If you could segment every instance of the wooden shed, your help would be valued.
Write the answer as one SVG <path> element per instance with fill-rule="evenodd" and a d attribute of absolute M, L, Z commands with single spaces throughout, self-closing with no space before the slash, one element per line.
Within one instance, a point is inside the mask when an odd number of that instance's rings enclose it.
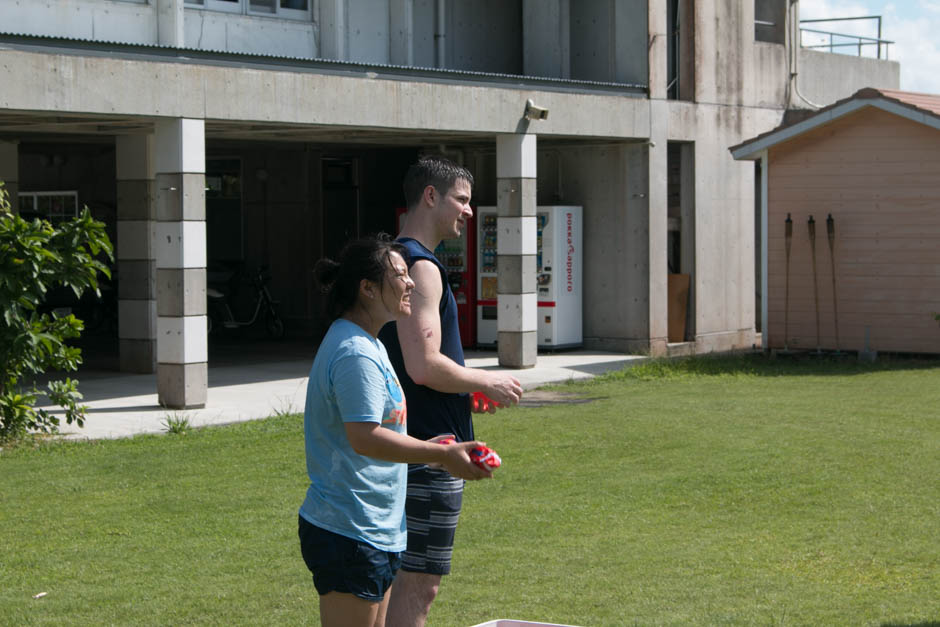
<path fill-rule="evenodd" d="M 771 348 L 940 353 L 940 236 L 940 96 L 867 88 L 846 99 L 731 148 L 734 159 L 760 160 L 760 194 L 761 306 L 764 348 Z M 787 237 L 787 216 L 791 219 L 791 237 Z M 810 237 L 812 216 L 815 238 Z"/>

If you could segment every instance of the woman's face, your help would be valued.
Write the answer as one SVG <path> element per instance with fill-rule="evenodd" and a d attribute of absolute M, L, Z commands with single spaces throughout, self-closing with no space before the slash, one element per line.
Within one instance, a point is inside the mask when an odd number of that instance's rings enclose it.
<path fill-rule="evenodd" d="M 402 256 L 396 252 L 390 252 L 388 259 L 388 266 L 385 279 L 385 288 L 381 291 L 383 304 L 386 310 L 392 315 L 392 319 L 410 315 L 411 311 L 410 297 L 415 285 L 408 273 L 408 268 Z"/>

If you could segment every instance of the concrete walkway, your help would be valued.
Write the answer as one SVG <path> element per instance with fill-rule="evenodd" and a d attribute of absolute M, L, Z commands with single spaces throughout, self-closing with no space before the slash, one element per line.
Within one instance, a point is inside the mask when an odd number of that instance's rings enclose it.
<path fill-rule="evenodd" d="M 205 408 L 188 410 L 169 410 L 158 406 L 155 375 L 132 375 L 115 372 L 91 371 L 78 373 L 79 388 L 89 409 L 84 429 L 62 423 L 61 431 L 69 437 L 94 439 L 128 437 L 136 434 L 164 432 L 167 417 L 186 417 L 192 426 L 217 425 L 268 417 L 277 414 L 303 411 L 306 389 L 306 378 L 312 362 L 312 354 L 309 359 L 284 361 L 269 360 L 245 365 L 210 365 L 208 399 Z M 523 370 L 504 369 L 499 367 L 496 352 L 468 352 L 466 359 L 468 366 L 513 372 L 527 391 L 546 384 L 587 378 L 643 360 L 640 356 L 588 351 L 572 351 L 553 354 L 538 355 L 537 367 Z"/>

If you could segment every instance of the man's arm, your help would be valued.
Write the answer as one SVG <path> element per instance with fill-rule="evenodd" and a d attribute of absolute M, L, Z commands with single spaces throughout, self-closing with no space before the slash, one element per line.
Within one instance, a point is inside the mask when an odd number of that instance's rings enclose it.
<path fill-rule="evenodd" d="M 441 344 L 441 325 L 439 305 L 443 292 L 440 270 L 431 261 L 422 259 L 417 261 L 409 271 L 416 285 L 411 297 L 411 315 L 397 321 L 398 335 L 407 372 L 414 382 L 445 393 L 459 393 L 481 391 L 490 398 L 504 405 L 517 403 L 523 391 L 520 382 L 510 375 L 461 366 L 440 352 Z"/>

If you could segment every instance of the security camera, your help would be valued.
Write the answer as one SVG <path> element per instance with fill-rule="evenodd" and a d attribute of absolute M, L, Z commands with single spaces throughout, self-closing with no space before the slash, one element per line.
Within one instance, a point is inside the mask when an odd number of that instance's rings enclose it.
<path fill-rule="evenodd" d="M 524 115 L 525 118 L 531 120 L 542 120 L 547 119 L 549 112 L 547 108 L 540 107 L 535 105 L 532 99 L 527 99 Z"/>

